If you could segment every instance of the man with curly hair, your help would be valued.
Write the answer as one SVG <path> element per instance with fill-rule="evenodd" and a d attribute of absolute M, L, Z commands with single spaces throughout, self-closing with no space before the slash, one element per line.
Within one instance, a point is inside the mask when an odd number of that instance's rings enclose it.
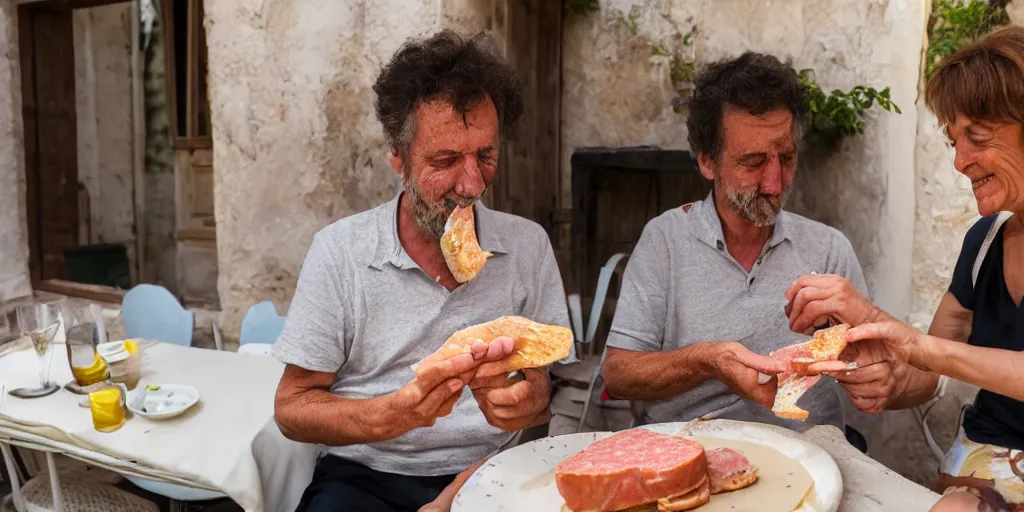
<path fill-rule="evenodd" d="M 609 395 L 644 402 L 643 422 L 683 421 L 705 416 L 775 424 L 799 430 L 818 424 L 832 424 L 843 430 L 846 422 L 840 387 L 830 378 L 809 389 L 800 402 L 811 414 L 803 421 L 778 417 L 772 411 L 779 382 L 773 376 L 786 369 L 767 354 L 806 339 L 802 333 L 793 333 L 785 311 L 786 290 L 799 276 L 810 273 L 843 275 L 865 294 L 867 285 L 851 244 L 841 232 L 823 224 L 783 210 L 784 199 L 795 177 L 802 121 L 807 111 L 806 93 L 794 69 L 770 55 L 748 52 L 710 65 L 696 78 L 687 121 L 689 142 L 703 176 L 713 182 L 712 190 L 704 200 L 669 210 L 648 223 L 629 259 L 608 340 L 603 375 Z M 868 396 L 856 405 L 869 409 Z"/>
<path fill-rule="evenodd" d="M 509 356 L 513 341 L 502 337 L 488 344 L 479 341 L 470 354 L 421 366 L 415 374 L 409 367 L 431 354 L 455 331 L 505 315 L 518 315 L 546 324 L 569 326 L 563 286 L 547 234 L 536 222 L 487 209 L 478 201 L 495 178 L 502 139 L 510 136 L 523 111 L 521 85 L 513 70 L 486 37 L 464 38 L 446 31 L 405 44 L 383 69 L 374 86 L 377 115 L 391 149 L 390 162 L 405 186 L 392 200 L 373 209 L 339 220 L 317 233 L 305 259 L 283 333 L 274 346 L 273 355 L 286 364 L 275 400 L 275 417 L 286 438 L 327 447 L 297 508 L 304 511 L 366 511 L 417 510 L 434 501 L 447 486 L 449 499 L 459 473 L 515 442 L 521 430 L 547 422 L 551 383 L 545 369 L 526 369 L 514 381 L 505 376 L 474 379 L 474 370 L 481 364 Z M 447 267 L 439 243 L 447 218 L 455 207 L 473 204 L 482 249 L 493 254 L 475 280 L 460 285 Z"/>

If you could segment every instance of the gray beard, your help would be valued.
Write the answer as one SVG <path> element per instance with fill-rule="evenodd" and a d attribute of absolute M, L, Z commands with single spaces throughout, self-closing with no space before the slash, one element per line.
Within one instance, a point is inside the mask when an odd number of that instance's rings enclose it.
<path fill-rule="evenodd" d="M 735 190 L 726 186 L 726 199 L 731 208 L 747 221 L 759 228 L 769 227 L 774 225 L 781 207 L 777 210 L 769 199 L 761 195 L 756 188 L 746 191 Z M 780 205 L 784 203 L 790 189 L 785 189 L 780 200 Z"/>
<path fill-rule="evenodd" d="M 447 197 L 435 205 L 430 205 L 422 196 L 415 180 L 405 178 L 403 185 L 410 199 L 417 225 L 426 233 L 439 241 L 443 235 L 449 215 L 456 207 L 464 207 L 472 204 L 475 200 L 465 200 L 457 202 Z"/>

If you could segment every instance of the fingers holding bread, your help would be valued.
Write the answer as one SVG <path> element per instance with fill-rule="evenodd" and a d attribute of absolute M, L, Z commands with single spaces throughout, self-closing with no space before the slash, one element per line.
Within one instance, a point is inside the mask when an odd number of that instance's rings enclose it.
<path fill-rule="evenodd" d="M 425 367 L 435 362 L 442 361 L 472 352 L 474 345 L 477 341 L 488 344 L 487 357 L 475 372 L 475 378 L 492 377 L 527 368 L 538 368 L 547 366 L 568 356 L 573 345 L 573 336 L 570 329 L 560 326 L 541 324 L 520 316 L 504 316 L 491 321 L 475 325 L 454 333 L 438 350 L 413 367 L 417 374 Z M 494 347 L 496 339 L 500 344 L 500 350 Z"/>

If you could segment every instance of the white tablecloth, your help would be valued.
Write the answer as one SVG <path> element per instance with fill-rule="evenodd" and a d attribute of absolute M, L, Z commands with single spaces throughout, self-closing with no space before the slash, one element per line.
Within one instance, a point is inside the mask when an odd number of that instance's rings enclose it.
<path fill-rule="evenodd" d="M 293 510 L 298 496 L 309 480 L 318 448 L 284 439 L 273 421 L 273 397 L 284 366 L 273 358 L 179 346 L 163 343 L 143 342 L 142 376 L 136 391 L 148 384 L 188 384 L 200 389 L 200 402 L 180 417 L 155 422 L 135 415 L 114 433 L 101 433 L 93 428 L 90 410 L 77 405 L 85 398 L 62 389 L 49 397 L 26 400 L 5 394 L 0 400 L 0 441 L 35 449 L 65 453 L 77 459 L 123 473 L 225 493 L 247 511 Z M 34 352 L 27 350 L 0 357 L 0 386 L 11 389 L 38 385 L 38 366 Z M 63 345 L 57 345 L 52 358 L 51 378 L 60 385 L 72 381 Z"/>

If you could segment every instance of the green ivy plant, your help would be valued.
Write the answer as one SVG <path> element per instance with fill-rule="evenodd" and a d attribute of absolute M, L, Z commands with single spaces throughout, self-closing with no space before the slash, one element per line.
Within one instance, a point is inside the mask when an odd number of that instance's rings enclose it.
<path fill-rule="evenodd" d="M 933 0 L 928 30 L 928 46 L 926 52 L 925 79 L 929 78 L 942 59 L 952 54 L 968 42 L 998 27 L 1010 23 L 1005 7 L 1009 0 Z"/>
<path fill-rule="evenodd" d="M 814 80 L 812 70 L 802 70 L 798 75 L 808 95 L 809 107 L 807 136 L 810 143 L 817 146 L 834 147 L 844 137 L 863 133 L 865 128 L 863 118 L 864 112 L 876 103 L 885 110 L 890 112 L 901 113 L 900 109 L 890 98 L 890 87 L 879 91 L 871 87 L 857 86 L 847 92 L 836 89 L 827 95 Z"/>
<path fill-rule="evenodd" d="M 598 0 L 564 0 L 564 7 L 566 11 L 572 14 L 583 17 L 599 10 L 599 4 Z"/>

